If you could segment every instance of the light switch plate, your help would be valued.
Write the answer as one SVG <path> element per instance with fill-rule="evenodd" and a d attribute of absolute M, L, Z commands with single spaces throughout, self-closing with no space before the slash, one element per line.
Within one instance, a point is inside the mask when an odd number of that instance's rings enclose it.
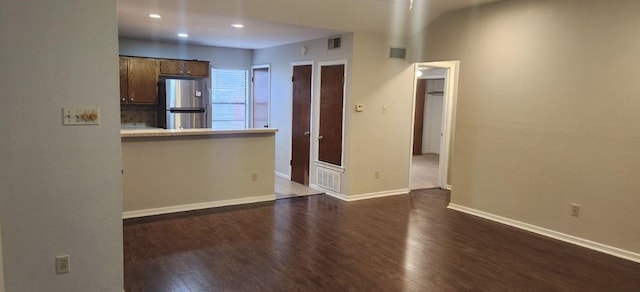
<path fill-rule="evenodd" d="M 100 125 L 100 107 L 85 106 L 83 107 L 64 107 L 62 111 L 63 113 L 63 125 Z"/>

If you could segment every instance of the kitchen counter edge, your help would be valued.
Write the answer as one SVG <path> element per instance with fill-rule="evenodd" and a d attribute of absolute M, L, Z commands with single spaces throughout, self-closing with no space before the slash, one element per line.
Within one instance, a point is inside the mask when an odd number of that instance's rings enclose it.
<path fill-rule="evenodd" d="M 229 130 L 199 129 L 125 129 L 121 129 L 120 132 L 122 138 L 151 137 L 160 137 L 183 136 L 195 136 L 218 135 L 247 134 L 267 134 L 272 133 L 274 134 L 279 130 L 275 128 L 253 128 L 249 129 Z"/>

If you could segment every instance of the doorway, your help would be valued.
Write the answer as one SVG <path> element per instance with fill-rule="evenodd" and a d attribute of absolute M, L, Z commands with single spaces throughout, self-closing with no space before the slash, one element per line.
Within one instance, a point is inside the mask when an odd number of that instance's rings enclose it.
<path fill-rule="evenodd" d="M 251 77 L 252 91 L 253 99 L 252 97 L 251 116 L 251 127 L 256 128 L 268 128 L 269 124 L 270 88 L 270 70 L 269 65 L 257 65 L 252 67 Z"/>
<path fill-rule="evenodd" d="M 459 61 L 447 61 L 441 62 L 417 63 L 415 70 L 416 74 L 414 108 L 414 119 L 411 155 L 409 189 L 415 189 L 436 188 L 451 189 L 449 178 L 449 168 L 452 125 L 455 102 L 457 94 L 457 81 Z"/>

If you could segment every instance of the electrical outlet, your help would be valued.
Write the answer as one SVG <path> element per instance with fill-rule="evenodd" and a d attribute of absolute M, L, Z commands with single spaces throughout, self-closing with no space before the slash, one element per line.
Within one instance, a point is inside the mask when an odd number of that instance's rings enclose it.
<path fill-rule="evenodd" d="M 69 264 L 69 255 L 63 255 L 61 256 L 57 256 L 56 259 L 56 274 L 70 273 L 69 272 L 70 269 Z"/>
<path fill-rule="evenodd" d="M 579 217 L 580 215 L 580 210 L 581 206 L 573 203 L 571 203 L 571 216 L 575 217 Z"/>
<path fill-rule="evenodd" d="M 257 173 L 252 173 L 251 180 L 255 182 L 256 180 L 257 182 L 258 177 Z"/>
<path fill-rule="evenodd" d="M 375 179 L 379 179 L 380 177 L 380 171 L 378 170 L 376 170 L 374 175 L 375 177 Z"/>

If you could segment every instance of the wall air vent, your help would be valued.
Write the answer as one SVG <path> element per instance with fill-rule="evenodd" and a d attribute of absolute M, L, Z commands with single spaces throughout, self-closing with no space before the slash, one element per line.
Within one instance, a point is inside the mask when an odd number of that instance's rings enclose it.
<path fill-rule="evenodd" d="M 391 48 L 390 51 L 390 58 L 394 58 L 405 59 L 406 55 L 406 49 L 404 48 Z"/>
<path fill-rule="evenodd" d="M 316 169 L 316 174 L 317 176 L 316 181 L 317 185 L 325 189 L 338 193 L 340 192 L 340 187 L 341 175 L 339 172 L 319 166 Z"/>
<path fill-rule="evenodd" d="M 341 47 L 341 37 L 334 37 L 328 39 L 328 49 L 336 49 Z"/>

